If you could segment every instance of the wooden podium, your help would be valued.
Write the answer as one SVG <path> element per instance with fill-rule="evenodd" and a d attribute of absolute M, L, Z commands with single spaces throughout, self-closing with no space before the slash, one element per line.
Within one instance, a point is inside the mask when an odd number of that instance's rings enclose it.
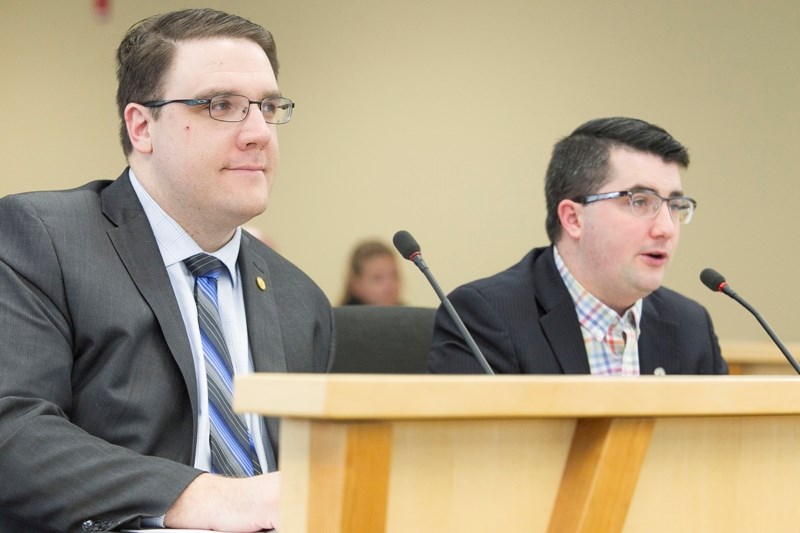
<path fill-rule="evenodd" d="M 282 474 L 281 533 L 604 532 L 635 533 L 797 531 L 800 525 L 797 491 L 800 480 L 800 377 L 681 377 L 602 378 L 589 376 L 442 376 L 257 374 L 237 379 L 234 406 L 239 411 L 282 417 L 280 468 Z"/>

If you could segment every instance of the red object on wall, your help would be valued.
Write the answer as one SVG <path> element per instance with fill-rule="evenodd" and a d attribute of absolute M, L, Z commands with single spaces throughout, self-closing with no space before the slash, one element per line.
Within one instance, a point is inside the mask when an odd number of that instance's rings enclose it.
<path fill-rule="evenodd" d="M 110 0 L 93 0 L 94 8 L 96 13 L 99 18 L 104 19 L 108 16 L 110 8 Z"/>

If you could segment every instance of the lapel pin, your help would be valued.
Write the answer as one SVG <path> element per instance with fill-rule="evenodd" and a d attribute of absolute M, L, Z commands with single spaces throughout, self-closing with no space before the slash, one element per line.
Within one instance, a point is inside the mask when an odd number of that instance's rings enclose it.
<path fill-rule="evenodd" d="M 257 276 L 256 281 L 256 283 L 258 287 L 261 291 L 265 291 L 266 289 L 266 283 L 262 277 L 261 276 Z"/>

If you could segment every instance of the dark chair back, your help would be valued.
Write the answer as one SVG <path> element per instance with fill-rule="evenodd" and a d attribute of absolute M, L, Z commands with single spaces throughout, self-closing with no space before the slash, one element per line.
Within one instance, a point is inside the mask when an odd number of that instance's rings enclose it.
<path fill-rule="evenodd" d="M 433 330 L 436 309 L 431 308 L 400 306 L 378 306 L 354 305 L 333 308 L 336 333 L 336 353 L 331 373 L 373 373 L 418 374 L 425 373 L 427 357 Z"/>

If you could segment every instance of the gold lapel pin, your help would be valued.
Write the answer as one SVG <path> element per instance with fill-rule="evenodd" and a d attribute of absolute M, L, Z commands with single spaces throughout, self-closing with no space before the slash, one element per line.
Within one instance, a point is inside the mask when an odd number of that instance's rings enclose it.
<path fill-rule="evenodd" d="M 258 287 L 261 291 L 265 291 L 266 289 L 266 283 L 264 279 L 260 276 L 257 276 L 256 281 L 256 283 Z"/>

